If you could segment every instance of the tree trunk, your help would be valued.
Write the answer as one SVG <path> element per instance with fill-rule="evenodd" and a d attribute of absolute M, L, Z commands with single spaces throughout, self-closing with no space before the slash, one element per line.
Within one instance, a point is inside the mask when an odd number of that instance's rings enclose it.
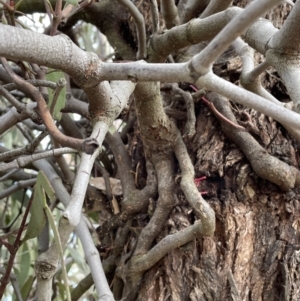
<path fill-rule="evenodd" d="M 135 300 L 208 301 L 232 300 L 236 301 L 247 300 L 300 300 L 298 263 L 300 259 L 299 248 L 299 203 L 296 190 L 282 191 L 280 187 L 258 176 L 244 154 L 237 145 L 224 134 L 219 122 L 211 111 L 203 102 L 199 101 L 195 109 L 197 114 L 196 133 L 192 139 L 184 139 L 195 168 L 196 178 L 207 176 L 206 180 L 200 183 L 199 191 L 206 192 L 204 197 L 216 213 L 216 230 L 213 236 L 197 239 L 170 252 L 153 267 L 144 274 Z M 245 126 L 246 130 L 269 154 L 294 167 L 298 167 L 297 144 L 280 124 L 256 111 L 231 103 L 230 106 L 239 124 Z M 175 233 L 186 228 L 194 223 L 195 217 L 178 184 L 174 192 L 175 203 L 164 229 L 153 243 L 157 243 L 169 234 Z M 229 50 L 224 60 L 220 59 L 214 71 L 232 82 L 236 82 L 242 62 Z M 268 15 L 280 27 L 287 14 L 281 12 L 279 7 Z M 149 222 L 147 215 L 140 215 L 133 223 L 132 227 L 138 232 Z M 267 74 L 265 84 L 275 93 L 281 92 L 277 81 L 271 81 Z M 132 237 L 128 243 L 129 253 L 134 249 L 136 237 Z M 143 158 L 143 150 L 131 146 L 139 158 Z M 131 137 L 132 145 L 139 139 L 137 127 L 135 134 Z M 177 121 L 177 125 L 183 131 L 185 121 Z M 163 98 L 171 100 L 166 91 Z M 180 176 L 179 165 L 175 168 Z M 257 160 L 261 160 L 258 155 Z"/>
<path fill-rule="evenodd" d="M 197 117 L 196 134 L 191 141 L 185 140 L 190 156 L 194 164 L 196 177 L 207 176 L 206 180 L 202 182 L 199 190 L 208 192 L 204 197 L 216 212 L 216 230 L 213 236 L 198 239 L 172 251 L 150 270 L 145 273 L 137 300 L 196 300 L 206 301 L 233 300 L 300 300 L 299 283 L 299 219 L 299 202 L 296 190 L 283 191 L 276 185 L 257 176 L 244 154 L 240 150 L 223 132 L 218 121 L 208 108 L 202 103 L 198 103 L 196 107 Z M 298 167 L 298 159 L 297 144 L 282 126 L 264 115 L 231 103 L 231 108 L 238 120 L 269 154 L 292 166 Z M 168 221 L 157 242 L 168 234 L 177 232 L 194 223 L 194 217 L 179 188 L 175 193 L 176 203 Z M 228 60 L 228 54 L 226 60 L 220 62 L 221 68 L 215 72 L 223 72 L 223 76 L 233 82 L 238 78 L 237 73 L 242 64 L 234 55 Z M 267 16 L 280 27 L 287 14 L 279 7 Z M 278 82 L 267 82 L 271 78 L 267 76 L 265 81 L 272 91 L 284 98 Z"/>
<path fill-rule="evenodd" d="M 114 197 L 112 193 L 108 193 L 108 199 L 93 186 L 87 189 L 87 206 L 94 202 L 102 203 L 93 211 L 100 211 L 98 232 L 100 244 L 99 251 L 107 277 L 116 300 L 136 301 L 215 301 L 226 300 L 281 301 L 300 300 L 300 275 L 298 261 L 300 262 L 299 211 L 298 189 L 300 180 L 295 174 L 298 167 L 298 144 L 282 125 L 261 113 L 234 103 L 212 92 L 206 93 L 205 98 L 192 99 L 191 92 L 197 88 L 187 83 L 168 84 L 153 82 L 138 82 L 134 90 L 134 101 L 130 99 L 130 108 L 121 117 L 127 125 L 120 136 L 107 134 L 104 147 L 112 152 L 103 153 L 111 167 L 110 176 L 121 179 L 123 195 Z M 93 1 L 61 30 L 67 32 L 79 18 L 96 25 L 116 50 L 115 59 L 123 61 L 132 61 L 136 59 L 137 40 L 135 25 L 130 15 L 117 0 L 111 1 Z M 214 64 L 214 73 L 232 83 L 239 85 L 242 61 L 231 47 Z M 171 61 L 178 62 L 186 61 L 201 50 L 204 43 L 181 49 L 167 58 L 148 43 L 147 63 Z M 200 193 L 194 193 L 199 202 L 192 202 L 184 188 L 184 164 L 188 165 L 188 160 L 180 160 L 180 151 L 185 152 L 185 145 L 195 171 L 195 179 L 202 179 L 198 188 Z M 94 95 L 100 84 L 87 86 L 91 117 L 112 112 L 116 117 L 119 113 L 108 110 L 99 101 L 106 91 L 118 83 L 103 82 L 103 90 Z M 277 75 L 268 70 L 262 79 L 263 85 L 281 102 L 289 98 Z M 179 243 L 164 256 L 160 243 L 173 234 L 183 233 L 187 229 L 194 229 L 193 239 L 183 245 Z M 156 1 L 132 1 L 143 11 L 148 37 L 157 35 L 152 30 L 151 6 Z M 266 15 L 279 29 L 288 15 L 287 6 L 282 4 Z M 147 257 L 152 250 L 159 259 L 143 265 L 142 259 Z M 244 7 L 250 0 L 233 1 L 234 5 Z M 214 215 L 202 208 L 206 205 L 216 217 L 216 228 L 213 234 L 214 222 Z M 118 208 L 111 214 L 108 200 Z M 95 169 L 105 173 L 101 164 L 96 164 Z M 191 11 L 182 19 L 195 17 Z M 256 52 L 257 63 L 261 61 L 262 55 Z M 171 38 L 170 47 L 168 54 L 172 52 L 173 43 Z M 179 150 L 179 140 L 186 144 Z M 197 191 L 190 173 L 192 187 Z M 60 124 L 66 128 L 64 117 Z M 194 111 L 196 118 L 195 134 L 194 129 Z M 211 209 L 200 197 L 201 193 Z M 194 225 L 202 227 L 199 233 Z M 90 276 L 87 287 L 93 283 Z M 106 101 L 108 108 L 112 98 Z M 130 78 L 136 80 L 134 73 Z"/>
<path fill-rule="evenodd" d="M 218 122 L 208 108 L 201 104 L 197 118 L 197 131 L 195 137 L 189 143 L 189 151 L 194 163 L 197 176 L 207 175 L 207 179 L 202 184 L 200 190 L 208 192 L 205 198 L 216 212 L 216 230 L 213 236 L 193 241 L 182 247 L 174 250 L 145 274 L 137 300 L 281 300 L 296 300 L 300 299 L 298 266 L 299 254 L 299 203 L 296 191 L 283 192 L 275 185 L 257 176 L 240 150 L 223 134 Z M 250 115 L 255 128 L 259 129 L 254 135 L 260 143 L 271 154 L 296 167 L 298 158 L 297 149 L 290 137 L 277 123 L 262 115 L 233 105 L 234 110 L 242 117 L 245 111 Z M 177 232 L 192 224 L 194 219 L 189 207 L 185 202 L 181 192 L 177 193 L 177 203 L 172 211 L 169 219 L 158 241 L 169 233 Z"/>

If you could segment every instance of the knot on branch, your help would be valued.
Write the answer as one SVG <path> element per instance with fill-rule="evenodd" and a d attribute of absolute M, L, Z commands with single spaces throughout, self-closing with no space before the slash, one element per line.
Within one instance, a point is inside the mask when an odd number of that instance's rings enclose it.
<path fill-rule="evenodd" d="M 39 279 L 44 279 L 44 280 L 52 278 L 54 274 L 56 271 L 56 266 L 53 265 L 49 263 L 42 261 L 38 261 L 35 266 L 35 270 L 37 277 L 41 278 Z"/>
<path fill-rule="evenodd" d="M 33 110 L 33 113 L 35 113 L 34 119 L 32 119 L 34 122 L 35 123 L 38 125 L 44 125 L 42 117 L 38 108 L 39 107 L 35 107 Z"/>
<path fill-rule="evenodd" d="M 81 150 L 87 154 L 93 154 L 99 146 L 99 144 L 95 138 L 88 138 L 84 140 L 81 146 Z"/>

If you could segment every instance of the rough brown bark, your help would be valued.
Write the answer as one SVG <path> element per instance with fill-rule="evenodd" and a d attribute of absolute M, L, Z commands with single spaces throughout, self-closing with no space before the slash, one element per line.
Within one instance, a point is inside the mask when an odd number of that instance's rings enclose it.
<path fill-rule="evenodd" d="M 298 290 L 298 278 L 299 220 L 297 191 L 282 192 L 277 186 L 257 176 L 243 154 L 223 133 L 218 122 L 205 105 L 200 104 L 197 119 L 196 135 L 189 145 L 190 155 L 194 161 L 197 176 L 208 175 L 200 190 L 208 191 L 206 199 L 216 212 L 216 233 L 211 237 L 195 240 L 180 248 L 173 250 L 151 269 L 145 273 L 140 291 L 136 300 L 296 300 L 300 296 Z M 291 165 L 297 165 L 298 156 L 292 140 L 278 124 L 259 114 L 247 112 L 251 114 L 253 123 L 260 126 L 260 137 L 256 136 L 259 141 L 268 140 L 268 153 L 279 157 Z M 173 209 L 164 229 L 158 237 L 157 242 L 169 233 L 180 231 L 193 223 L 194 216 L 178 188 L 176 205 Z M 245 109 L 239 108 L 241 117 Z"/>
<path fill-rule="evenodd" d="M 220 123 L 204 103 L 198 102 L 196 106 L 196 135 L 191 139 L 185 139 L 189 154 L 195 167 L 196 177 L 207 176 L 207 180 L 201 183 L 200 191 L 207 191 L 205 198 L 216 214 L 216 230 L 213 236 L 196 239 L 170 252 L 142 276 L 139 287 L 135 292 L 134 300 L 144 301 L 149 300 L 211 300 L 298 300 L 300 296 L 298 289 L 299 220 L 297 190 L 282 191 L 278 186 L 258 176 L 243 153 L 222 130 Z M 293 167 L 298 167 L 297 145 L 282 126 L 263 115 L 254 111 L 231 103 L 231 108 L 239 124 L 245 126 L 248 133 L 271 155 Z M 170 234 L 176 233 L 194 224 L 195 216 L 187 202 L 178 183 L 174 190 L 175 203 L 169 217 L 160 233 L 153 243 L 154 245 Z M 230 49 L 225 57 L 220 59 L 214 71 L 232 82 L 236 82 L 241 68 L 240 61 Z M 149 205 L 148 214 L 141 214 L 132 220 L 131 232 L 125 253 L 130 257 L 136 246 L 137 238 L 150 219 L 153 213 Z M 143 155 L 143 149 L 136 146 L 140 138 L 139 128 L 136 124 L 136 130 L 129 138 L 129 147 L 132 151 L 133 165 L 137 165 Z M 267 16 L 280 27 L 288 11 L 282 12 L 281 5 Z M 284 96 L 277 82 L 267 76 L 265 80 L 266 86 L 274 92 Z M 164 100 L 167 108 L 174 96 L 170 90 L 164 90 Z M 183 133 L 186 121 L 178 118 L 177 125 Z M 145 183 L 145 172 L 138 177 L 141 183 Z M 185 106 L 177 102 L 177 113 Z M 175 170 L 180 174 L 179 165 L 175 162 Z M 172 117 L 176 119 L 177 114 L 173 111 Z M 152 153 L 148 144 L 147 153 Z M 119 266 L 119 276 L 123 265 Z M 246 5 L 240 1 L 240 7 Z M 157 145 L 154 138 L 153 147 Z M 163 132 L 157 131 L 161 136 Z"/>

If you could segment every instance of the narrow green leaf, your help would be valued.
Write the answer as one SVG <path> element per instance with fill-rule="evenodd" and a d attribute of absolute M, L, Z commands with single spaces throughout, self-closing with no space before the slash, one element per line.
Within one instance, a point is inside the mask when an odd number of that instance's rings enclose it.
<path fill-rule="evenodd" d="M 35 279 L 36 278 L 32 275 L 30 276 L 29 276 L 24 284 L 21 288 L 21 294 L 23 298 L 23 300 L 27 300 L 28 297 L 31 291 L 33 283 Z"/>
<path fill-rule="evenodd" d="M 22 243 L 23 243 L 29 239 L 31 239 L 37 237 L 41 232 L 44 226 L 46 221 L 46 217 L 43 210 L 44 206 L 43 203 L 46 202 L 44 192 L 41 186 L 37 185 L 36 184 L 34 191 L 33 200 L 30 211 L 31 213 L 30 219 L 25 236 L 22 241 Z"/>
<path fill-rule="evenodd" d="M 30 210 L 31 214 L 30 220 L 28 226 L 25 236 L 22 242 L 24 243 L 26 240 L 37 237 L 42 231 L 46 221 L 46 217 L 44 211 L 45 206 L 47 205 L 46 200 L 46 193 L 52 201 L 55 197 L 55 193 L 49 181 L 45 175 L 43 171 L 39 171 L 33 195 L 33 202 Z"/>
<path fill-rule="evenodd" d="M 22 287 L 29 275 L 31 271 L 32 273 L 30 263 L 31 265 L 30 258 L 30 251 L 29 253 L 28 243 L 24 243 L 18 252 L 19 253 L 21 254 L 20 259 L 21 264 L 20 265 L 20 271 L 18 275 L 17 275 L 18 277 L 19 285 Z"/>
<path fill-rule="evenodd" d="M 60 120 L 61 118 L 61 113 L 60 111 L 65 107 L 66 97 L 66 87 L 64 86 L 60 92 L 56 100 L 55 105 L 53 102 L 55 93 L 56 92 L 48 88 L 49 97 L 48 108 L 53 108 L 53 112 L 52 112 L 54 120 Z M 63 72 L 58 70 L 49 70 L 49 71 L 46 76 L 46 79 L 53 82 L 58 83 L 61 79 L 65 80 L 65 77 Z"/>
<path fill-rule="evenodd" d="M 50 183 L 48 179 L 42 170 L 40 170 L 38 174 L 37 180 L 37 184 L 41 186 L 51 201 L 52 201 L 56 198 L 54 190 Z M 43 201 L 44 201 L 43 205 L 45 208 L 46 204 L 46 200 L 44 197 Z"/>

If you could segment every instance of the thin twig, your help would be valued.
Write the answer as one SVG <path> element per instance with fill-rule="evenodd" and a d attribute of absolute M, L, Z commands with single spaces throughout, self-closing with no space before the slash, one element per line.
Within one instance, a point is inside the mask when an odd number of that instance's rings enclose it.
<path fill-rule="evenodd" d="M 240 129 L 246 131 L 246 129 L 244 127 L 234 123 L 228 119 L 217 110 L 212 102 L 208 101 L 206 98 L 202 97 L 202 99 L 215 115 L 217 117 L 221 119 L 232 126 L 238 129 Z"/>
<path fill-rule="evenodd" d="M 16 108 L 18 112 L 22 112 L 22 111 L 26 110 L 26 105 L 20 102 L 10 93 L 1 85 L 0 86 L 0 94 L 6 98 L 11 104 L 12 105 Z"/>
<path fill-rule="evenodd" d="M 66 85 L 66 80 L 64 78 L 60 78 L 57 82 L 57 85 L 55 90 L 54 93 L 50 108 L 49 110 L 51 115 L 53 115 L 56 104 L 61 91 Z"/>
<path fill-rule="evenodd" d="M 265 12 L 271 9 L 274 5 L 279 4 L 282 0 L 268 1 L 264 1 L 253 1 L 239 14 L 220 31 L 212 40 L 205 49 L 204 49 L 198 54 L 193 57 L 190 64 L 190 68 L 195 70 L 195 76 L 200 76 L 209 72 L 211 66 L 217 59 L 228 47 L 240 34 L 240 33 L 245 31 Z"/>
<path fill-rule="evenodd" d="M 57 156 L 54 156 L 55 161 L 57 162 L 63 175 L 63 181 L 68 184 L 72 184 L 74 180 L 74 173 L 70 170 L 70 166 L 68 165 L 64 156 L 62 155 L 64 154 L 61 154 Z M 55 148 L 60 148 L 60 146 L 55 140 L 53 141 Z"/>
<path fill-rule="evenodd" d="M 17 301 L 23 301 L 23 299 L 20 288 L 16 274 L 12 273 L 11 273 L 9 277 L 11 284 L 13 287 L 15 295 L 17 299 Z M 5 274 L 5 270 L 4 268 L 0 268 L 0 274 Z"/>
<path fill-rule="evenodd" d="M 28 80 L 27 82 L 34 86 L 39 87 L 46 87 L 50 88 L 54 90 L 56 89 L 56 83 L 51 81 L 46 80 L 30 79 L 32 80 Z M 8 91 L 10 91 L 16 89 L 17 87 L 16 83 L 9 83 L 4 85 L 3 84 L 3 89 L 4 88 Z"/>
<path fill-rule="evenodd" d="M 196 120 L 194 104 L 194 100 L 190 93 L 183 90 L 178 87 L 178 85 L 174 84 L 172 86 L 172 91 L 177 93 L 181 95 L 184 99 L 186 104 L 187 112 L 187 121 L 185 125 L 183 137 L 188 136 L 186 137 L 191 138 L 195 135 L 196 131 L 195 128 Z"/>
<path fill-rule="evenodd" d="M 6 180 L 11 178 L 11 176 L 19 171 L 19 170 L 20 169 L 16 168 L 12 170 L 11 170 L 5 174 L 1 177 L 0 178 L 0 182 L 2 182 Z"/>
<path fill-rule="evenodd" d="M 69 137 L 60 132 L 56 126 L 53 120 L 46 103 L 41 93 L 33 86 L 31 84 L 15 74 L 5 59 L 1 58 L 3 66 L 11 78 L 16 84 L 18 88 L 26 94 L 30 95 L 37 103 L 41 116 L 46 127 L 50 135 L 55 139 L 63 146 L 71 147 L 79 151 L 83 151 L 88 154 L 93 154 L 98 147 L 98 143 L 95 138 L 89 138 L 84 140 L 75 138 Z"/>
<path fill-rule="evenodd" d="M 76 14 L 89 6 L 96 1 L 94 0 L 86 0 L 81 2 L 74 7 L 74 5 L 70 4 L 66 6 L 65 7 L 62 12 L 62 21 L 63 23 L 67 23 L 68 19 L 75 15 Z"/>
<path fill-rule="evenodd" d="M 13 245 L 12 246 L 12 250 L 8 262 L 4 276 L 1 278 L 0 285 L 0 299 L 2 298 L 6 287 L 9 282 L 9 278 L 12 270 L 15 259 L 16 254 L 20 246 L 22 233 L 25 228 L 25 226 L 26 220 L 30 210 L 31 204 L 32 206 L 33 197 L 31 197 L 27 206 L 26 210 L 22 219 L 21 225 L 17 234 L 17 236 Z"/>
<path fill-rule="evenodd" d="M 50 34 L 50 36 L 54 36 L 56 33 L 58 26 L 59 25 L 62 18 L 62 0 L 57 0 L 56 2 L 54 15 L 53 15 L 51 27 Z"/>
<path fill-rule="evenodd" d="M 33 186 L 36 182 L 36 178 L 31 179 L 17 182 L 13 184 L 13 185 L 6 189 L 1 192 L 0 193 L 0 200 L 10 195 L 15 192 L 20 190 L 24 188 Z"/>
<path fill-rule="evenodd" d="M 17 123 L 16 126 L 18 129 L 27 140 L 30 144 L 33 141 L 34 137 L 32 132 L 25 128 L 25 126 L 21 123 Z"/>
<path fill-rule="evenodd" d="M 128 153 L 126 148 L 122 140 L 121 141 L 120 133 L 116 132 L 113 135 L 108 132 L 105 138 L 111 149 L 114 155 L 115 160 L 118 167 L 118 174 L 119 174 L 122 186 L 123 193 L 123 197 L 125 198 L 133 191 L 135 187 L 134 183 L 134 179 L 132 175 L 129 171 L 132 171 L 131 160 Z"/>
<path fill-rule="evenodd" d="M 48 151 L 37 153 L 32 154 L 32 155 L 20 157 L 8 163 L 0 163 L 0 171 L 5 171 L 12 168 L 18 168 L 23 167 L 37 160 L 38 160 L 50 157 L 67 153 L 73 153 L 78 151 L 72 148 L 60 148 L 58 149 L 48 150 Z"/>
<path fill-rule="evenodd" d="M 4 153 L 0 153 L 0 162 L 11 160 L 16 157 L 22 155 L 30 153 L 33 153 L 39 144 L 48 134 L 47 132 L 43 132 L 37 137 L 29 144 L 22 148 L 10 151 Z"/>

